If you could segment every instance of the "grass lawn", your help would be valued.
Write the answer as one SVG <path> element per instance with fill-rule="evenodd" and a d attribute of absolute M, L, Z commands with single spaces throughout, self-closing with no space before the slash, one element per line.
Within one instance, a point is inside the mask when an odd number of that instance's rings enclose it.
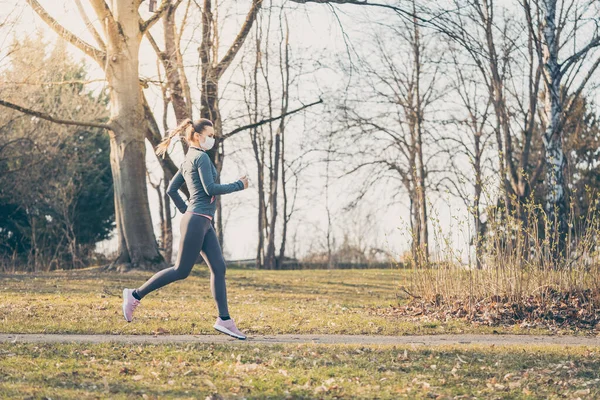
<path fill-rule="evenodd" d="M 542 334 L 551 332 L 544 329 L 476 326 L 459 320 L 444 322 L 413 321 L 405 318 L 378 312 L 406 300 L 398 287 L 405 284 L 408 271 L 399 269 L 269 271 L 229 268 L 226 276 L 230 313 L 240 329 L 248 334 L 361 334 L 388 335 L 462 333 L 517 333 Z M 217 315 L 216 305 L 210 292 L 208 268 L 204 265 L 197 265 L 186 280 L 176 282 L 148 295 L 137 308 L 133 323 L 127 323 L 121 314 L 121 292 L 124 287 L 135 288 L 152 275 L 146 272 L 116 273 L 101 273 L 89 270 L 28 274 L 5 274 L 0 276 L 0 333 L 74 333 L 143 334 L 163 333 L 180 334 L 215 334 L 212 326 Z"/>
<path fill-rule="evenodd" d="M 600 348 L 532 346 L 487 346 L 478 345 L 435 347 L 296 344 L 282 345 L 264 345 L 168 344 L 27 344 L 18 343 L 0 343 L 0 398 L 50 398 L 54 399 L 119 398 L 245 398 L 249 399 L 272 398 L 436 398 L 440 399 L 473 398 L 497 399 L 596 398 L 600 396 Z M 463 321 L 437 322 L 417 322 L 379 312 L 404 300 L 397 287 L 405 284 L 408 271 L 387 269 L 373 270 L 342 270 L 264 271 L 230 268 L 227 273 L 230 311 L 241 329 L 249 334 L 303 333 L 308 334 L 363 334 L 382 335 L 457 333 L 551 333 L 546 330 L 473 326 Z M 136 287 L 152 274 L 147 273 L 107 274 L 90 270 L 36 274 L 5 274 L 0 279 L 0 333 L 216 334 L 212 327 L 216 314 L 216 306 L 210 293 L 208 271 L 205 266 L 197 266 L 190 277 L 161 289 L 144 299 L 132 323 L 125 322 L 121 313 L 121 292 L 123 287 Z"/>
<path fill-rule="evenodd" d="M 600 394 L 600 356 L 598 348 L 569 347 L 437 347 L 433 349 L 389 346 L 317 345 L 230 346 L 201 344 L 187 345 L 145 345 L 9 344 L 0 344 L 0 398 L 58 398 L 63 399 L 120 398 L 207 398 L 211 399 L 232 398 L 262 399 L 267 398 L 302 398 L 455 399 L 459 398 L 510 399 L 598 398 Z"/>

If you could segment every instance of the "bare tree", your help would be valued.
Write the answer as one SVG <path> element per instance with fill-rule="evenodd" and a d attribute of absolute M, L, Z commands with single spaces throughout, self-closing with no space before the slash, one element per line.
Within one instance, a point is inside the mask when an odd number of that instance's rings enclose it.
<path fill-rule="evenodd" d="M 272 122 L 261 127 L 255 127 L 252 131 L 251 139 L 257 168 L 259 207 L 258 221 L 259 237 L 256 262 L 258 267 L 269 269 L 277 269 L 282 259 L 276 256 L 275 238 L 277 229 L 279 188 L 281 177 L 280 172 L 283 167 L 282 160 L 282 138 L 285 132 L 285 116 L 288 110 L 289 98 L 289 58 L 288 54 L 289 38 L 289 32 L 286 26 L 286 33 L 281 35 L 280 52 L 280 72 L 282 86 L 280 112 L 282 116 L 275 127 Z M 252 109 L 253 122 L 257 121 L 260 107 L 259 92 L 259 79 L 264 82 L 269 120 L 273 118 L 276 93 L 271 82 L 272 76 L 269 68 L 271 55 L 269 37 L 272 19 L 272 12 L 270 8 L 266 18 L 266 37 L 263 37 L 263 23 L 257 25 L 255 60 L 252 78 L 253 96 Z M 281 58 L 281 50 L 282 44 L 285 48 L 285 58 Z"/>
<path fill-rule="evenodd" d="M 385 27 L 386 31 L 406 44 L 405 49 L 387 39 L 385 35 L 378 34 L 374 39 L 376 47 L 375 56 L 364 62 L 364 72 L 360 77 L 366 81 L 360 88 L 359 97 L 342 106 L 342 130 L 352 133 L 354 144 L 365 148 L 355 160 L 354 165 L 347 173 L 353 173 L 368 167 L 374 175 L 367 183 L 383 178 L 399 182 L 408 195 L 413 238 L 412 253 L 416 262 L 424 263 L 428 262 L 427 191 L 429 174 L 436 171 L 431 164 L 436 151 L 427 156 L 424 149 L 426 137 L 432 138 L 427 127 L 427 116 L 435 102 L 440 99 L 441 94 L 438 82 L 440 64 L 433 59 L 431 39 L 423 40 L 420 27 L 416 18 L 411 21 L 403 20 L 399 26 Z M 406 53 L 411 58 L 395 56 Z"/>
<path fill-rule="evenodd" d="M 290 61 L 289 30 L 284 10 L 280 9 L 278 19 L 273 18 L 273 7 L 268 7 L 258 20 L 256 26 L 255 43 L 253 68 L 249 72 L 249 84 L 243 85 L 249 90 L 245 91 L 247 111 L 251 118 L 250 138 L 257 169 L 258 213 L 258 238 L 256 258 L 257 268 L 274 269 L 280 268 L 284 259 L 288 223 L 294 210 L 297 188 L 293 190 L 293 201 L 288 201 L 288 183 L 297 177 L 286 178 L 286 173 L 295 173 L 295 169 L 290 166 L 285 155 L 285 138 L 287 123 L 293 114 L 322 102 L 321 100 L 290 111 L 290 89 L 295 78 Z M 277 30 L 273 27 L 273 20 L 280 22 Z M 278 251 L 276 240 L 277 236 L 281 239 Z"/>
<path fill-rule="evenodd" d="M 596 19 L 600 10 L 599 2 L 587 0 L 544 0 L 535 2 L 521 0 L 530 33 L 534 39 L 535 51 L 543 68 L 544 108 L 541 118 L 545 129 L 542 137 L 545 150 L 546 171 L 545 178 L 547 189 L 544 207 L 548 218 L 547 235 L 552 243 L 554 259 L 560 262 L 564 256 L 568 226 L 567 183 L 565 177 L 566 158 L 564 153 L 562 137 L 566 119 L 573 112 L 574 106 L 600 64 L 600 56 L 596 51 L 600 46 L 600 28 Z M 574 50 L 564 55 L 570 46 Z M 563 61 L 559 61 L 562 51 Z"/>

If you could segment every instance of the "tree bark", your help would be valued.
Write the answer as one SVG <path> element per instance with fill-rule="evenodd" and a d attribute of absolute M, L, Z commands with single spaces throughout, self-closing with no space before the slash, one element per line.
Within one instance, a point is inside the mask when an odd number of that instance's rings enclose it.
<path fill-rule="evenodd" d="M 546 94 L 545 98 L 544 117 L 546 124 L 546 130 L 543 136 L 546 158 L 546 179 L 547 187 L 545 209 L 548 220 L 546 226 L 546 235 L 551 239 L 551 251 L 556 268 L 563 260 L 566 246 L 566 238 L 568 226 L 567 217 L 566 189 L 564 171 L 566 160 L 563 150 L 561 134 L 561 124 L 563 111 L 560 90 L 562 74 L 558 60 L 558 48 L 556 18 L 556 0 L 546 0 L 540 3 L 543 13 L 543 67 L 545 78 Z"/>
<path fill-rule="evenodd" d="M 280 155 L 276 156 L 277 163 L 281 165 L 281 177 L 283 201 L 283 219 L 282 236 L 279 254 L 276 263 L 276 269 L 281 269 L 284 261 L 288 219 L 287 212 L 287 199 L 284 156 L 285 158 L 285 121 L 283 115 L 287 115 L 289 104 L 290 70 L 289 57 L 289 28 L 286 17 L 285 22 L 286 31 L 284 40 L 282 37 L 284 48 L 284 53 L 283 60 L 280 52 L 280 68 L 283 91 L 281 110 L 282 117 L 280 121 L 278 132 L 280 136 Z"/>
<path fill-rule="evenodd" d="M 164 210 L 164 224 L 162 238 L 162 244 L 165 249 L 164 252 L 164 257 L 167 264 L 170 264 L 172 260 L 173 250 L 173 241 L 172 218 L 170 202 L 170 198 L 167 193 L 168 184 L 171 177 L 169 173 L 165 171 L 163 182 L 163 190 L 164 188 L 163 196 Z"/>
<path fill-rule="evenodd" d="M 415 76 L 415 94 L 414 115 L 415 144 L 416 162 L 415 166 L 417 178 L 415 179 L 416 193 L 418 208 L 419 230 L 419 249 L 420 263 L 426 266 L 429 260 L 428 253 L 428 226 L 426 196 L 426 176 L 425 167 L 423 159 L 423 134 L 422 130 L 423 118 L 423 107 L 420 87 L 421 79 L 421 69 L 422 61 L 420 51 L 420 31 L 416 17 L 416 10 L 415 1 L 413 0 L 413 13 L 415 16 L 413 19 L 413 30 L 414 40 L 412 44 Z"/>
<path fill-rule="evenodd" d="M 258 37 L 256 41 L 255 60 L 252 78 L 253 85 L 252 90 L 252 100 L 249 101 L 248 110 L 251 117 L 251 123 L 254 125 L 252 129 L 251 140 L 257 168 L 258 200 L 258 238 L 256 258 L 256 268 L 261 269 L 265 267 L 265 261 L 266 257 L 264 249 L 266 222 L 266 212 L 264 173 L 264 148 L 262 136 L 258 133 L 259 127 L 257 124 L 258 120 L 258 72 L 260 63 L 261 41 Z"/>
<path fill-rule="evenodd" d="M 176 118 L 177 124 L 187 118 L 191 118 L 191 104 L 187 104 L 182 77 L 180 74 L 181 69 L 179 65 L 179 59 L 178 54 L 179 48 L 177 44 L 177 36 L 175 19 L 176 5 L 170 4 L 163 18 L 163 24 L 165 44 L 165 50 L 162 54 L 163 66 L 164 64 L 167 80 L 169 86 L 170 98 Z"/>
<path fill-rule="evenodd" d="M 136 1 L 115 2 L 113 12 L 115 23 L 119 25 L 118 34 L 114 31 L 108 32 L 106 75 L 110 88 L 111 124 L 114 128 L 110 131 L 111 157 L 115 196 L 115 208 L 117 215 L 117 228 L 120 234 L 118 264 L 124 267 L 159 269 L 165 266 L 164 259 L 159 253 L 152 226 L 147 193 L 145 157 L 145 136 L 146 130 L 138 68 L 139 63 L 138 58 L 141 35 Z"/>

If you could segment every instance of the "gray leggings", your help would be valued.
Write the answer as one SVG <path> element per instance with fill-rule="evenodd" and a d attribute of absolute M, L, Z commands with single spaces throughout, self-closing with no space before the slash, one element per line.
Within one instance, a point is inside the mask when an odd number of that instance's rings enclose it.
<path fill-rule="evenodd" d="M 179 251 L 175 266 L 164 269 L 158 272 L 136 290 L 140 298 L 157 289 L 175 281 L 187 278 L 200 253 L 211 271 L 210 281 L 212 294 L 217 304 L 219 315 L 221 317 L 229 316 L 227 304 L 227 299 L 225 279 L 226 268 L 219 242 L 211 222 L 208 218 L 187 212 L 182 215 L 181 226 L 181 235 Z"/>

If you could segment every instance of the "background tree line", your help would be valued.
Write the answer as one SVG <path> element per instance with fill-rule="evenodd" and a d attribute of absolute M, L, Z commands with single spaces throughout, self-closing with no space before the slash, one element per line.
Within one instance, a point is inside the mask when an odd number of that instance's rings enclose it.
<path fill-rule="evenodd" d="M 398 259 L 379 245 L 361 237 L 376 237 L 368 224 L 400 209 L 409 210 L 410 260 L 428 266 L 431 253 L 432 209 L 447 191 L 462 201 L 469 214 L 475 264 L 483 268 L 491 225 L 505 226 L 499 246 L 509 248 L 535 224 L 540 240 L 548 239 L 547 254 L 559 266 L 590 214 L 598 213 L 594 195 L 598 182 L 598 116 L 593 96 L 600 59 L 600 35 L 593 21 L 599 5 L 589 0 L 495 2 L 491 0 L 415 1 L 376 3 L 356 1 L 313 1 L 321 6 L 304 6 L 312 1 L 220 3 L 205 1 L 163 0 L 152 13 L 143 1 L 74 0 L 92 43 L 78 37 L 36 0 L 27 0 L 28 6 L 70 46 L 77 47 L 105 73 L 106 91 L 96 98 L 86 89 L 85 66 L 66 65 L 65 44 L 59 44 L 43 66 L 44 76 L 19 64 L 45 50 L 19 41 L 1 80 L 2 127 L 3 178 L 20 184 L 20 192 L 6 184 L 3 254 L 36 259 L 39 240 L 45 241 L 61 261 L 83 266 L 92 244 L 105 238 L 115 225 L 120 247 L 112 268 L 161 268 L 172 259 L 173 235 L 172 228 L 173 208 L 164 190 L 178 166 L 171 156 L 156 160 L 159 170 L 147 171 L 145 142 L 155 147 L 169 128 L 187 117 L 213 119 L 219 136 L 211 156 L 220 173 L 226 159 L 243 152 L 252 158 L 256 187 L 256 266 L 278 269 L 296 244 L 290 223 L 310 200 L 319 199 L 326 209 L 327 225 L 310 257 L 325 257 L 330 265 L 358 251 L 362 260 Z M 102 151 L 95 161 L 104 174 L 80 175 L 72 170 L 61 181 L 57 172 L 48 176 L 57 179 L 51 196 L 40 196 L 70 210 L 52 211 L 61 216 L 61 240 L 37 232 L 50 232 L 59 219 L 45 211 L 32 211 L 34 192 L 52 186 L 16 178 L 19 171 L 35 177 L 34 147 L 22 145 L 34 136 L 65 129 L 64 146 L 74 145 L 76 137 Z M 290 30 L 289 19 L 302 12 L 328 12 L 336 18 L 346 43 L 346 54 L 331 55 L 311 54 L 310 49 L 291 47 L 289 38 L 303 33 Z M 92 191 L 102 187 L 102 195 L 115 196 L 111 207 L 105 197 L 92 234 L 71 226 L 100 206 Z M 342 83 L 329 92 L 305 90 L 307 75 L 317 76 L 327 70 Z M 62 154 L 70 154 L 64 166 L 90 171 L 92 160 L 77 160 L 73 152 L 56 150 L 54 160 L 36 172 L 44 181 Z M 156 72 L 153 78 L 139 75 L 140 47 L 148 44 L 156 55 Z M 148 202 L 148 178 L 160 200 L 160 237 L 155 238 Z M 358 25 L 367 28 L 358 34 L 339 16 L 349 8 L 368 11 Z M 222 245 L 226 217 L 219 199 L 216 222 Z M 41 152 L 60 148 L 58 134 L 52 134 Z M 313 172 L 321 175 L 318 191 L 307 194 Z M 331 193 L 340 182 L 349 189 L 346 200 Z M 357 211 L 376 201 L 380 209 L 366 214 Z M 106 180 L 106 155 L 110 153 L 111 179 Z M 35 73 L 38 86 L 18 86 L 18 82 L 31 81 Z M 525 258 L 533 256 L 527 244 L 520 249 Z M 348 232 L 357 238 L 351 252 Z M 147 100 L 158 93 L 160 106 Z"/>

